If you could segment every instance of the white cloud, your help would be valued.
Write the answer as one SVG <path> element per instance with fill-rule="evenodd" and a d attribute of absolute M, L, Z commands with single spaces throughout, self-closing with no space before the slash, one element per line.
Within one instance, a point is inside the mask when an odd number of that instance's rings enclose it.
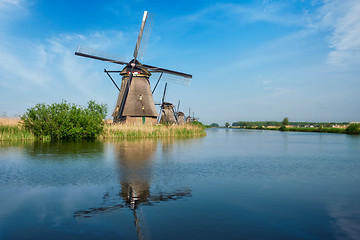
<path fill-rule="evenodd" d="M 14 20 L 14 19 L 23 17 L 27 15 L 28 13 L 25 0 L 0 0 L 0 17 L 1 23 L 0 21 L 0 26 L 5 24 L 10 21 Z"/>
<path fill-rule="evenodd" d="M 0 81 L 0 102 L 5 101 L 9 102 L 16 101 L 21 98 L 21 103 L 16 107 L 15 113 L 24 112 L 25 109 L 39 102 L 44 102 L 49 103 L 63 99 L 80 104 L 85 104 L 88 100 L 93 99 L 106 103 L 111 107 L 113 99 L 108 99 L 108 95 L 106 95 L 106 86 L 112 90 L 113 86 L 108 82 L 101 81 L 107 78 L 103 71 L 105 63 L 89 59 L 85 59 L 74 55 L 76 48 L 79 43 L 85 43 L 90 47 L 102 49 L 110 49 L 124 38 L 121 32 L 110 31 L 108 32 L 94 32 L 82 35 L 76 34 L 60 34 L 42 41 L 37 42 L 9 37 L 0 36 L 0 41 L 4 43 L 0 47 L 0 70 L 1 74 Z M 3 111 L 13 114 L 12 110 L 3 109 Z M 107 64 L 105 68 L 119 67 L 114 66 Z M 7 104 L 9 108 L 14 107 Z"/>
<path fill-rule="evenodd" d="M 330 46 L 331 50 L 328 56 L 328 62 L 333 65 L 347 66 L 351 65 L 355 65 L 359 66 L 360 62 L 360 1 L 349 1 L 346 11 L 341 17 L 337 18 L 334 25 L 334 29 L 331 36 L 330 41 Z M 333 10 L 336 11 L 336 9 Z"/>
<path fill-rule="evenodd" d="M 329 50 L 327 57 L 327 63 L 333 66 L 349 68 L 356 66 L 357 68 L 360 63 L 360 2 L 357 0 L 324 0 L 319 8 L 314 12 L 311 23 L 308 24 L 308 27 L 317 31 L 326 33 Z"/>

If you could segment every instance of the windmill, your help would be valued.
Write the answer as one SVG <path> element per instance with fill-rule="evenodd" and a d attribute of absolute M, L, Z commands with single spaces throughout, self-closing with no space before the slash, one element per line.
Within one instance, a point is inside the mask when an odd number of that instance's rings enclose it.
<path fill-rule="evenodd" d="M 173 124 L 177 123 L 177 120 L 174 109 L 175 106 L 171 103 L 169 102 L 165 102 L 165 96 L 167 87 L 167 83 L 165 83 L 165 85 L 162 100 L 160 108 L 159 119 L 158 117 L 158 122 L 162 123 Z"/>
<path fill-rule="evenodd" d="M 112 115 L 114 123 L 143 123 L 156 124 L 158 115 L 154 102 L 152 93 L 155 91 L 156 87 L 162 76 L 167 81 L 171 81 L 188 85 L 192 79 L 192 75 L 167 69 L 144 64 L 142 64 L 137 60 L 138 56 L 142 57 L 146 48 L 146 44 L 149 38 L 153 22 L 153 17 L 149 16 L 149 12 L 145 11 L 143 17 L 132 60 L 128 62 L 117 60 L 112 57 L 105 56 L 87 48 L 79 47 L 75 53 L 76 55 L 122 65 L 126 66 L 120 71 L 110 71 L 104 70 L 113 82 L 119 91 L 118 97 L 114 111 Z M 153 74 L 151 73 L 161 73 L 158 81 L 152 92 L 150 86 L 149 77 Z M 109 73 L 119 73 L 122 77 L 120 89 L 110 75 Z"/>
<path fill-rule="evenodd" d="M 178 102 L 177 108 L 175 114 L 177 121 L 178 124 L 180 125 L 184 125 L 185 123 L 185 114 L 183 112 L 179 111 L 180 103 L 180 99 Z"/>

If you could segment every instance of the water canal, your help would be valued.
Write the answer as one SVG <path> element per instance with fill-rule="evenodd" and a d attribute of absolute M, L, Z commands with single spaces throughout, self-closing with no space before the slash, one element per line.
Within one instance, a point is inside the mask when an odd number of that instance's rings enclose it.
<path fill-rule="evenodd" d="M 0 142 L 0 239 L 235 239 L 360 239 L 360 137 L 341 134 L 300 133 L 233 129 L 208 129 L 206 137 L 193 139 L 171 139 L 120 141 L 104 141 L 65 143 L 12 143 Z"/>

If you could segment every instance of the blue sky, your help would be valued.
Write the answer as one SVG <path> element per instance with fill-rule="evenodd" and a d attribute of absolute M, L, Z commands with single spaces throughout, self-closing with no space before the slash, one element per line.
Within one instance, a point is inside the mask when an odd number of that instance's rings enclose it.
<path fill-rule="evenodd" d="M 189 109 L 205 123 L 220 123 L 240 121 L 281 120 L 286 116 L 291 121 L 360 121 L 360 0 L 351 0 L 225 1 L 87 1 L 0 0 L 0 114 L 12 116 L 24 113 L 27 109 L 40 102 L 51 103 L 64 99 L 69 102 L 84 105 L 90 100 L 107 104 L 111 115 L 117 96 L 117 91 L 102 69 L 119 70 L 118 65 L 80 57 L 73 55 L 78 45 L 94 48 L 130 60 L 134 49 L 144 9 L 156 15 L 154 24 L 143 63 L 193 74 L 193 79 L 190 86 L 186 86 L 169 83 L 166 100 L 175 103 L 181 100 L 180 109 L 187 114 Z M 160 102 L 164 82 L 154 96 L 155 102 Z M 151 79 L 151 85 L 155 85 L 155 79 Z"/>

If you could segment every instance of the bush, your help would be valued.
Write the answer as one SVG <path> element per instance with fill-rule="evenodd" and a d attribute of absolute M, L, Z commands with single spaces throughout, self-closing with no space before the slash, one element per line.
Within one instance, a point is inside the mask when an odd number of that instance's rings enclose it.
<path fill-rule="evenodd" d="M 104 123 L 103 119 L 105 118 L 107 110 L 105 105 L 96 104 L 95 101 L 89 101 L 87 108 L 68 103 L 66 101 L 62 101 L 62 103 L 55 103 L 51 105 L 39 104 L 32 108 L 28 109 L 26 113 L 21 118 L 21 119 L 25 128 L 33 133 L 36 137 L 41 139 L 48 136 L 52 139 L 89 139 L 94 138 L 100 134 L 103 130 Z"/>
<path fill-rule="evenodd" d="M 278 129 L 281 131 L 286 131 L 286 127 L 287 126 L 283 125 Z"/>
<path fill-rule="evenodd" d="M 199 127 L 205 129 L 206 127 L 202 122 L 198 121 L 193 121 L 189 124 L 191 125 Z"/>
<path fill-rule="evenodd" d="M 350 134 L 360 134 L 360 124 L 353 123 L 351 124 L 346 128 L 345 133 Z"/>

